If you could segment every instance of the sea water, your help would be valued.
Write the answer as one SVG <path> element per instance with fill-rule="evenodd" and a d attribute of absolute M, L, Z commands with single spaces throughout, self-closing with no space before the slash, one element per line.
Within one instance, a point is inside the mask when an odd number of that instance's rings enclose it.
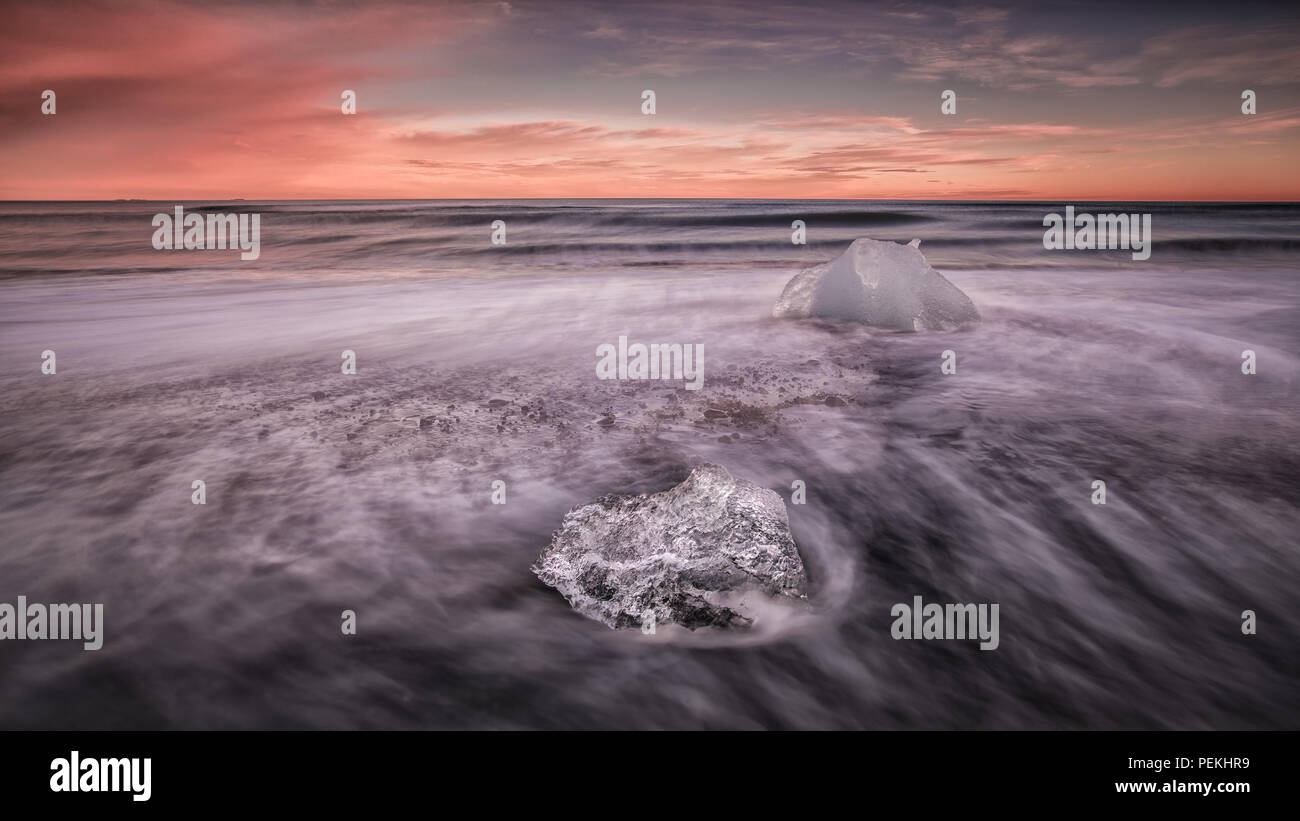
<path fill-rule="evenodd" d="M 63 642 L 0 642 L 0 726 L 100 728 L 445 727 L 815 728 L 1298 727 L 1300 422 L 1297 418 L 1300 208 L 1286 205 L 1075 203 L 1081 210 L 1152 214 L 1151 258 L 1136 262 L 1128 251 L 1045 250 L 1042 219 L 1069 202 L 497 201 L 62 203 L 0 205 L 0 600 L 103 602 L 105 645 L 92 654 Z M 568 509 L 606 495 L 666 490 L 706 461 L 781 494 L 810 579 L 809 612 L 731 633 L 613 630 L 581 616 L 528 571 Z M 954 333 L 896 333 L 845 321 L 773 319 L 772 308 L 792 275 L 838 256 L 857 237 L 920 243 L 929 264 L 973 299 L 982 322 Z M 1000 644 L 894 641 L 890 607 L 915 598 L 999 605 Z M 180 204 L 187 213 L 261 214 L 261 257 L 242 262 L 233 251 L 154 250 L 150 218 Z M 599 380 L 598 348 L 620 339 L 708 347 L 701 390 L 662 380 Z M 356 612 L 357 635 L 341 634 L 341 611 Z M 807 222 L 807 245 L 791 244 L 793 220 Z M 508 243 L 492 245 L 492 221 L 506 222 Z M 1258 633 L 1243 635 L 1241 613 L 1257 612 Z M 1242 351 L 1255 351 L 1257 374 L 1242 374 Z M 1092 504 L 1094 481 L 1107 483 L 1106 505 Z M 56 373 L 41 373 L 43 351 L 57 354 Z M 205 482 L 205 505 L 192 504 L 194 481 Z M 791 504 L 794 483 L 806 486 L 806 504 Z M 940 372 L 944 351 L 954 352 L 955 373 Z"/>

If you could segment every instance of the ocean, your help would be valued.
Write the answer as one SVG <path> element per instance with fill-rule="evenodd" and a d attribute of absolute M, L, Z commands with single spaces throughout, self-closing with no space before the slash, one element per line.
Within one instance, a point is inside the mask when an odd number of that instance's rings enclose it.
<path fill-rule="evenodd" d="M 62 641 L 0 641 L 0 729 L 538 728 L 797 729 L 1300 728 L 1300 418 L 1300 206 L 1292 204 L 679 200 L 0 203 L 0 601 L 103 603 L 103 648 Z M 606 495 L 664 491 L 706 461 L 782 495 L 811 586 L 807 612 L 737 631 L 613 630 L 580 615 L 529 570 L 568 510 Z M 930 264 L 973 299 L 983 321 L 962 331 L 899 333 L 834 321 L 773 319 L 771 309 L 792 275 L 838 255 L 857 237 L 919 243 Z M 260 213 L 260 258 L 243 262 L 235 250 L 153 250 L 151 218 L 180 204 L 190 213 Z M 1070 204 L 1079 212 L 1152 214 L 1151 258 L 1139 262 L 1126 250 L 1044 250 L 1043 217 Z M 999 604 L 1001 644 L 893 639 L 891 607 L 914 600 Z M 597 349 L 619 340 L 703 345 L 703 382 L 597 380 Z M 793 220 L 806 222 L 807 245 L 791 244 Z M 356 613 L 356 636 L 341 632 L 342 611 Z M 491 244 L 494 220 L 505 222 L 505 245 Z M 807 504 L 790 503 L 794 482 L 805 483 Z M 1254 351 L 1257 373 L 1242 373 L 1244 350 Z M 1106 482 L 1106 504 L 1093 504 L 1095 480 Z M 1242 633 L 1245 610 L 1257 614 L 1256 633 Z M 940 372 L 945 350 L 954 354 L 956 373 Z M 56 373 L 42 373 L 45 351 L 55 352 Z"/>

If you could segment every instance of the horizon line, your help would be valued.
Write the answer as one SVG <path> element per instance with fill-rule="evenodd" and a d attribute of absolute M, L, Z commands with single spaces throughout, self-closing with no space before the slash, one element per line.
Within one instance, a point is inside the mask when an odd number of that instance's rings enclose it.
<path fill-rule="evenodd" d="M 715 201 L 738 202 L 911 202 L 934 203 L 995 203 L 1022 204 L 1055 202 L 1074 203 L 1251 204 L 1298 205 L 1300 201 L 1295 199 L 1261 200 L 1239 199 L 1147 199 L 1050 197 L 1022 198 L 966 198 L 960 199 L 843 197 L 837 198 L 707 197 L 480 197 L 452 198 L 430 197 L 323 197 L 227 198 L 215 197 L 79 199 L 28 199 L 0 200 L 0 204 L 117 203 L 250 202 L 471 202 L 494 201 L 555 201 L 559 200 L 600 202 L 613 201 Z"/>

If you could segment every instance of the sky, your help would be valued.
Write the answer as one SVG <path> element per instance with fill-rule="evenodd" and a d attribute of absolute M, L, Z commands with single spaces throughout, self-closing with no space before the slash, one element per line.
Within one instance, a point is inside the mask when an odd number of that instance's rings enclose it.
<path fill-rule="evenodd" d="M 0 3 L 0 200 L 159 199 L 660 197 L 1105 200 L 1299 200 L 1300 192 L 1300 9 L 1283 4 L 1038 3 L 1032 4 L 682 2 L 226 3 L 159 1 Z M 1242 114 L 1242 91 L 1256 92 L 1256 114 Z M 941 94 L 955 92 L 956 114 L 941 114 Z M 356 114 L 341 111 L 343 91 L 356 92 Z M 55 91 L 55 114 L 42 113 L 43 91 Z M 655 113 L 642 113 L 645 90 L 655 92 Z"/>

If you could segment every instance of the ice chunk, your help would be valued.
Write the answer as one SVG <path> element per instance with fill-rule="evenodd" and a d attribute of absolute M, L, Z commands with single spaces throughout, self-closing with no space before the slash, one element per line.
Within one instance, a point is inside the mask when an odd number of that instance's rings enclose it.
<path fill-rule="evenodd" d="M 886 329 L 910 331 L 951 329 L 980 320 L 979 314 L 970 298 L 931 267 L 919 249 L 919 239 L 907 245 L 863 238 L 854 241 L 840 257 L 797 274 L 786 286 L 773 311 L 773 316 L 792 318 L 820 317 L 855 321 Z"/>
<path fill-rule="evenodd" d="M 652 614 L 655 624 L 675 623 L 691 629 L 704 626 L 741 628 L 752 623 L 753 613 L 744 601 L 763 596 L 806 601 L 806 579 L 803 563 L 790 533 L 784 502 L 775 492 L 732 476 L 720 465 L 699 464 L 683 482 L 658 494 L 605 497 L 570 511 L 531 570 L 545 583 L 557 589 L 576 610 L 611 627 L 643 626 Z"/>

